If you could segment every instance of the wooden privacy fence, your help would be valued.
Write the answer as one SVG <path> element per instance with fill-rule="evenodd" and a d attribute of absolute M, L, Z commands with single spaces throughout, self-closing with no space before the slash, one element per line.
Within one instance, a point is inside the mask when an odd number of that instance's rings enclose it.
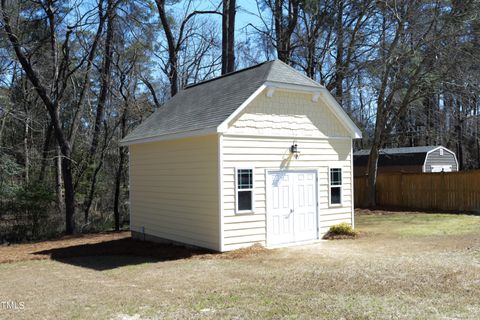
<path fill-rule="evenodd" d="M 480 211 L 480 170 L 469 171 L 445 173 L 389 173 L 379 174 L 377 178 L 377 184 L 376 197 L 378 206 L 431 210 L 462 211 Z M 366 176 L 354 177 L 354 199 L 356 207 L 367 207 L 368 199 L 368 182 Z"/>

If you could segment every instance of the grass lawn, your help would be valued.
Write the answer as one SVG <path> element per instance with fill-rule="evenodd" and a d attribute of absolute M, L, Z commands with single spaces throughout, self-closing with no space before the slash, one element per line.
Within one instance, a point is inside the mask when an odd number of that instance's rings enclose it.
<path fill-rule="evenodd" d="M 29 260 L 33 255 L 24 253 L 12 262 L 0 264 L 0 302 L 13 301 L 25 304 L 22 310 L 8 310 L 0 304 L 0 319 L 180 319 L 184 318 L 209 319 L 259 319 L 263 318 L 314 319 L 480 319 L 480 216 L 412 213 L 373 214 L 356 216 L 357 229 L 362 234 L 358 239 L 326 241 L 317 244 L 272 250 L 253 250 L 238 254 L 215 255 L 199 253 L 187 254 L 184 250 L 163 260 L 159 255 L 148 257 L 125 255 L 119 250 L 114 257 L 106 255 L 108 246 L 94 256 L 68 257 L 53 254 L 53 259 Z M 42 252 L 41 244 L 0 247 L 0 261 L 3 256 L 12 255 L 12 249 L 19 251 Z M 120 238 L 111 241 L 127 241 Z"/>

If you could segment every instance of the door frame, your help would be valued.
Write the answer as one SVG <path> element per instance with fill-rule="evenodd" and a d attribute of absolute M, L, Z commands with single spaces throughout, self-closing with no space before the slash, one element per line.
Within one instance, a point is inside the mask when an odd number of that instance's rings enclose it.
<path fill-rule="evenodd" d="M 290 245 L 301 244 L 301 243 L 319 240 L 319 202 L 320 198 L 318 181 L 319 173 L 319 168 L 303 168 L 283 169 L 269 168 L 265 170 L 265 223 L 266 247 L 286 246 Z M 316 239 L 299 242 L 294 242 L 276 245 L 277 244 L 270 244 L 268 231 L 269 227 L 269 220 L 268 216 L 269 212 L 269 194 L 268 189 L 270 186 L 268 182 L 268 178 L 270 173 L 274 172 L 289 173 L 289 172 L 296 173 L 315 173 L 315 194 L 316 208 L 315 212 L 316 232 Z"/>

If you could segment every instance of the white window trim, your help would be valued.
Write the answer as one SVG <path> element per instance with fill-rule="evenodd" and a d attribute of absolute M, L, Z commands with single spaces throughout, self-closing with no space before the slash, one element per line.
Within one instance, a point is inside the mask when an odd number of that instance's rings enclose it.
<path fill-rule="evenodd" d="M 439 149 L 439 153 L 441 157 L 442 156 L 444 155 L 444 149 Z"/>
<path fill-rule="evenodd" d="M 330 166 L 332 167 L 328 167 L 328 199 L 329 207 L 342 207 L 343 205 L 343 201 L 344 185 L 343 181 L 344 177 L 344 171 L 342 167 L 336 166 Z M 341 184 L 339 185 L 332 186 L 331 183 L 331 169 L 340 169 L 341 171 Z M 336 203 L 332 204 L 331 200 L 331 188 L 334 187 L 340 187 L 340 203 Z"/>
<path fill-rule="evenodd" d="M 244 166 L 240 167 L 235 167 L 234 170 L 235 198 L 235 213 L 238 214 L 254 214 L 255 212 L 255 171 L 253 167 L 249 167 Z M 238 171 L 240 170 L 252 170 L 252 188 L 250 189 L 243 189 L 239 190 L 238 187 Z M 239 204 L 238 197 L 238 192 L 240 191 L 251 191 L 252 193 L 252 209 L 250 210 L 239 210 L 238 205 Z"/>

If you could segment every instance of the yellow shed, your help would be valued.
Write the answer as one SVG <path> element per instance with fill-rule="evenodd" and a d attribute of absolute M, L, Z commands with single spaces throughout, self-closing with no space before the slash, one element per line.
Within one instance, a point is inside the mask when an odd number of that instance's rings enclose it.
<path fill-rule="evenodd" d="M 354 224 L 353 201 L 352 139 L 361 138 L 361 132 L 326 89 L 279 60 L 275 60 L 186 87 L 160 108 L 123 140 L 121 144 L 129 146 L 130 202 L 130 223 L 133 236 L 141 239 L 177 242 L 222 251 L 227 251 L 259 243 L 268 247 L 276 247 L 319 240 L 330 226 L 342 222 Z"/>

